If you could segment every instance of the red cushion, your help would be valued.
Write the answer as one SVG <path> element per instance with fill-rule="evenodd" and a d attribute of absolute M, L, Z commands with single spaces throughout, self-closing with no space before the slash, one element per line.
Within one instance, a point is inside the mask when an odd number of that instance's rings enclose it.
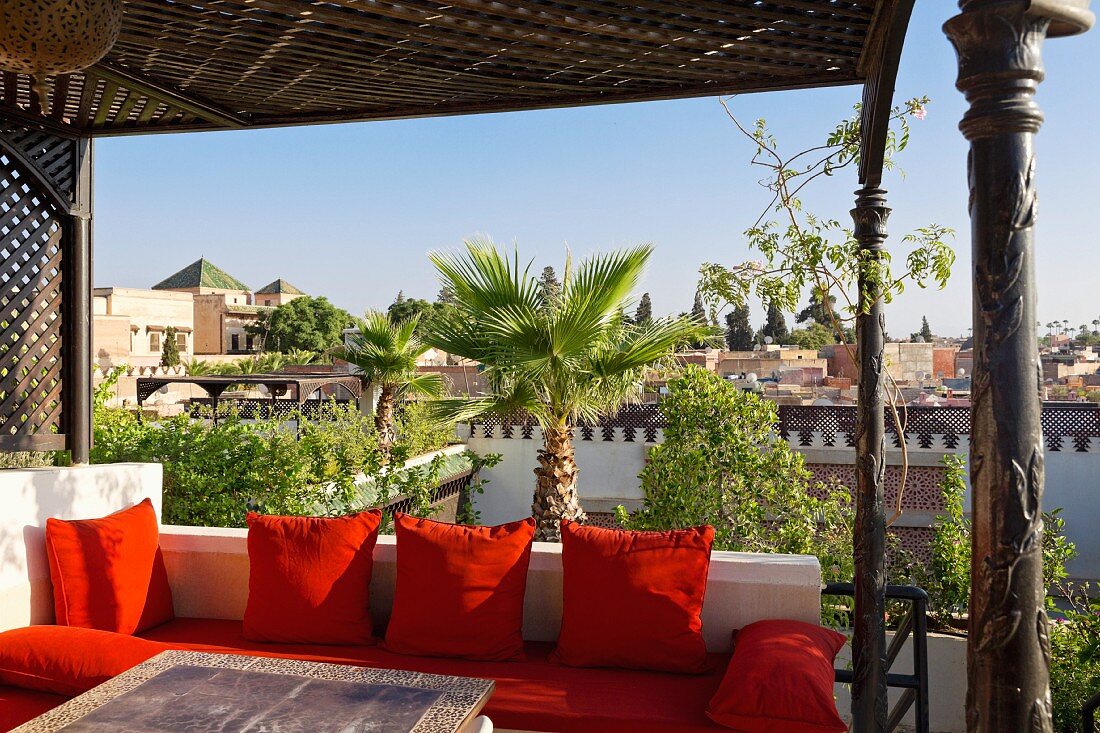
<path fill-rule="evenodd" d="M 482 660 L 513 660 L 523 658 L 522 624 L 524 595 L 535 524 L 533 518 L 493 527 L 455 525 L 398 513 L 395 517 L 397 550 L 395 596 L 384 645 L 391 651 L 404 654 L 459 657 Z"/>
<path fill-rule="evenodd" d="M 136 637 L 86 628 L 45 625 L 13 629 L 0 634 L 0 684 L 71 696 L 79 695 L 166 649 L 163 645 Z"/>
<path fill-rule="evenodd" d="M 242 638 L 240 621 L 179 619 L 144 633 L 145 637 L 182 649 L 294 658 L 314 661 L 493 679 L 497 685 L 483 713 L 500 729 L 565 733 L 721 733 L 722 729 L 706 717 L 704 708 L 717 687 L 729 656 L 711 655 L 712 673 L 694 676 L 614 669 L 586 669 L 567 667 L 548 660 L 553 644 L 532 642 L 525 643 L 526 661 L 492 662 L 404 655 L 390 652 L 382 646 L 319 646 L 255 643 Z"/>
<path fill-rule="evenodd" d="M 70 699 L 65 696 L 13 687 L 0 686 L 0 732 L 9 731 L 60 705 Z"/>
<path fill-rule="evenodd" d="M 821 626 L 790 620 L 768 620 L 750 624 L 736 634 L 734 651 L 721 686 L 708 706 L 707 713 L 715 722 L 743 733 L 843 733 L 849 729 L 839 715 L 834 700 L 834 660 L 846 641 L 843 635 Z"/>
<path fill-rule="evenodd" d="M 664 532 L 641 532 L 589 527 L 566 521 L 562 522 L 563 618 L 554 659 L 572 666 L 604 666 L 697 674 L 707 670 L 707 651 L 701 631 L 701 613 L 714 534 L 711 526 Z"/>
<path fill-rule="evenodd" d="M 172 595 L 159 546 L 158 522 L 151 501 L 146 499 L 136 505 L 100 519 L 67 521 L 51 518 L 46 521 L 46 544 L 54 596 L 56 620 L 58 624 L 131 634 L 174 618 Z"/>
<path fill-rule="evenodd" d="M 333 518 L 248 515 L 249 595 L 243 623 L 245 637 L 259 641 L 329 644 L 363 644 L 374 642 L 369 608 L 369 592 L 373 563 L 373 554 L 381 521 L 381 511 L 372 510 L 344 517 Z"/>

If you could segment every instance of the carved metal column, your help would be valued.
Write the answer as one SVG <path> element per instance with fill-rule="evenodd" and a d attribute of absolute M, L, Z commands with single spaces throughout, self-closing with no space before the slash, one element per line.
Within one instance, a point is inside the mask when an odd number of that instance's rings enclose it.
<path fill-rule="evenodd" d="M 856 439 L 856 512 L 853 539 L 855 586 L 853 642 L 852 724 L 853 733 L 886 733 L 888 720 L 887 671 L 885 624 L 885 589 L 886 585 L 884 488 L 885 470 L 884 362 L 885 326 L 882 295 L 876 273 L 883 259 L 890 210 L 886 205 L 886 192 L 881 187 L 895 82 L 914 0 L 900 0 L 882 5 L 883 18 L 889 19 L 885 32 L 878 35 L 877 65 L 869 70 L 862 101 L 859 180 L 863 187 L 857 192 L 856 207 L 851 211 L 861 259 L 859 273 L 860 308 L 856 321 L 859 374 Z"/>
<path fill-rule="evenodd" d="M 863 261 L 860 275 L 861 311 L 856 320 L 859 367 L 858 406 L 856 433 L 857 465 L 857 495 L 854 534 L 855 603 L 852 702 L 853 732 L 886 731 L 887 712 L 887 673 L 885 627 L 885 514 L 884 510 L 885 434 L 883 384 L 885 325 L 882 297 L 873 277 L 864 274 L 878 265 L 887 236 L 886 224 L 890 211 L 885 205 L 885 190 L 875 187 L 865 187 L 858 192 L 856 208 L 851 211 Z"/>
<path fill-rule="evenodd" d="M 1041 45 L 1046 35 L 1085 31 L 1092 23 L 1086 0 L 962 0 L 961 13 L 944 26 L 959 56 L 958 86 L 971 105 L 959 127 L 970 142 L 969 171 L 974 291 L 974 382 L 972 394 L 971 483 L 973 494 L 972 585 L 969 620 L 967 724 L 970 732 L 1052 732 L 1049 680 L 1049 652 L 1042 572 L 1042 531 L 1043 447 L 1035 305 L 1033 233 L 1036 211 L 1034 138 L 1043 118 L 1032 97 L 1043 76 Z"/>

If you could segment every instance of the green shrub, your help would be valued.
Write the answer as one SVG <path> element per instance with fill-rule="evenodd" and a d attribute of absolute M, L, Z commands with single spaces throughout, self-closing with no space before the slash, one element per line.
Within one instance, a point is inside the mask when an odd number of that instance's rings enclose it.
<path fill-rule="evenodd" d="M 1044 513 L 1043 554 L 1043 572 L 1046 588 L 1057 588 L 1069 610 L 1061 613 L 1056 609 L 1055 598 L 1047 596 L 1047 605 L 1054 620 L 1050 628 L 1052 700 L 1056 731 L 1079 731 L 1081 705 L 1100 689 L 1100 602 L 1088 598 L 1086 590 L 1065 586 L 1066 564 L 1077 554 L 1074 545 L 1066 539 L 1060 508 Z M 966 460 L 961 456 L 948 456 L 943 459 L 944 475 L 940 485 L 946 511 L 933 522 L 933 536 L 930 544 L 931 560 L 928 564 L 911 563 L 912 576 L 893 580 L 920 586 L 929 593 L 929 617 L 933 629 L 965 631 L 971 584 L 971 520 L 963 512 Z"/>
<path fill-rule="evenodd" d="M 930 543 L 931 561 L 925 564 L 911 563 L 911 576 L 898 578 L 893 582 L 908 582 L 921 587 L 929 594 L 929 615 L 935 629 L 965 629 L 964 617 L 968 609 L 971 580 L 971 520 L 963 511 L 966 463 L 965 456 L 950 455 L 943 458 L 944 473 L 940 485 L 944 506 L 944 513 L 936 517 L 932 525 L 933 535 Z M 1059 587 L 1066 576 L 1065 565 L 1077 554 L 1074 545 L 1066 539 L 1060 509 L 1056 508 L 1044 513 L 1043 554 L 1044 585 L 1048 588 Z M 1048 598 L 1048 605 L 1053 609 L 1053 599 Z"/>
<path fill-rule="evenodd" d="M 943 458 L 944 473 L 940 485 L 944 506 L 944 514 L 937 516 L 933 524 L 933 535 L 930 543 L 931 561 L 926 564 L 914 563 L 912 582 L 925 590 L 929 596 L 928 614 L 934 627 L 944 629 L 959 627 L 959 618 L 967 612 L 970 589 L 971 528 L 970 519 L 964 515 L 964 506 L 966 461 L 964 456 L 947 455 Z"/>
<path fill-rule="evenodd" d="M 1080 709 L 1090 697 L 1100 691 L 1100 599 L 1089 598 L 1090 587 L 1068 589 L 1066 600 L 1070 608 L 1052 623 L 1050 629 L 1051 659 L 1051 687 L 1055 730 L 1067 733 L 1094 733 L 1081 730 Z"/>
<path fill-rule="evenodd" d="M 0 469 L 14 469 L 48 467 L 58 465 L 58 452 L 28 451 L 0 451 Z"/>
<path fill-rule="evenodd" d="M 375 477 L 376 491 L 371 497 L 382 503 L 399 494 L 413 498 L 412 513 L 429 514 L 432 491 L 438 483 L 442 466 L 435 461 L 415 470 L 383 471 L 384 459 L 371 416 L 361 414 L 353 405 L 333 405 L 330 416 L 323 420 L 270 420 L 244 421 L 233 415 L 220 419 L 217 426 L 182 415 L 157 422 L 139 420 L 134 412 L 105 408 L 101 399 L 95 413 L 95 441 L 91 456 L 94 463 L 133 461 L 158 462 L 164 465 L 163 496 L 164 523 L 203 526 L 243 527 L 248 510 L 285 514 L 326 514 L 360 510 L 370 505 L 357 485 L 365 477 Z M 400 436 L 394 451 L 394 465 L 401 465 L 407 458 L 441 447 L 454 428 L 428 426 L 422 410 L 407 412 L 403 426 L 411 441 L 407 445 Z"/>
<path fill-rule="evenodd" d="M 774 403 L 738 389 L 734 384 L 696 366 L 688 366 L 682 375 L 670 381 L 662 407 L 668 424 L 664 431 L 664 442 L 651 448 L 646 466 L 640 476 L 644 498 L 642 509 L 630 516 L 620 507 L 619 517 L 624 526 L 637 529 L 665 529 L 707 524 L 715 526 L 715 548 L 723 550 L 809 554 L 819 557 L 825 581 L 852 579 L 851 503 L 848 489 L 814 483 L 802 457 L 776 434 L 777 408 Z"/>
<path fill-rule="evenodd" d="M 440 422 L 431 418 L 428 403 L 423 401 L 413 401 L 405 403 L 402 409 L 398 411 L 395 422 L 398 442 L 406 448 L 409 455 L 415 456 L 441 449 L 456 441 L 455 426 L 454 422 Z"/>

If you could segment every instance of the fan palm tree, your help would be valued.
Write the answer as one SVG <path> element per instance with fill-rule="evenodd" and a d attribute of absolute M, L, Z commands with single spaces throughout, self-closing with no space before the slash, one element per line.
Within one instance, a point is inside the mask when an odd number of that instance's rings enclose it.
<path fill-rule="evenodd" d="M 531 274 L 531 265 L 521 266 L 517 253 L 510 259 L 489 240 L 468 241 L 464 252 L 430 254 L 444 286 L 453 290 L 455 307 L 449 316 L 432 321 L 424 339 L 437 348 L 479 362 L 490 393 L 479 397 L 438 401 L 432 405 L 438 416 L 461 420 L 481 415 L 525 412 L 539 424 L 544 442 L 538 456 L 532 512 L 538 523 L 537 539 L 557 541 L 561 519 L 584 520 L 576 488 L 578 472 L 573 447 L 574 425 L 580 420 L 596 420 L 619 409 L 626 402 L 640 398 L 646 371 L 671 357 L 676 346 L 698 339 L 706 329 L 686 318 L 665 318 L 634 326 L 619 316 L 639 282 L 652 248 L 648 245 L 592 256 L 575 267 L 567 260 L 559 295 L 548 309 L 541 296 L 538 279 Z"/>
<path fill-rule="evenodd" d="M 416 360 L 431 347 L 423 342 L 416 332 L 419 321 L 418 314 L 398 322 L 393 322 L 385 312 L 369 311 L 363 318 L 355 321 L 358 332 L 348 337 L 346 345 L 336 350 L 335 355 L 359 368 L 364 382 L 380 388 L 375 414 L 375 423 L 382 451 L 388 456 L 395 440 L 394 413 L 397 399 L 409 393 L 435 398 L 440 397 L 444 391 L 442 379 L 438 373 L 418 373 Z"/>

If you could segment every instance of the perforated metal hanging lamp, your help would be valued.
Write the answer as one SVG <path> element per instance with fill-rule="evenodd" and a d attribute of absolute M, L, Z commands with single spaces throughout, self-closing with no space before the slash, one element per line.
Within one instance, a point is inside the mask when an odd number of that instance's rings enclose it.
<path fill-rule="evenodd" d="M 117 39 L 120 31 L 123 11 L 121 0 L 0 0 L 0 70 L 31 75 L 33 88 L 40 98 L 44 97 L 46 77 L 78 71 L 89 67 L 105 56 Z"/>

